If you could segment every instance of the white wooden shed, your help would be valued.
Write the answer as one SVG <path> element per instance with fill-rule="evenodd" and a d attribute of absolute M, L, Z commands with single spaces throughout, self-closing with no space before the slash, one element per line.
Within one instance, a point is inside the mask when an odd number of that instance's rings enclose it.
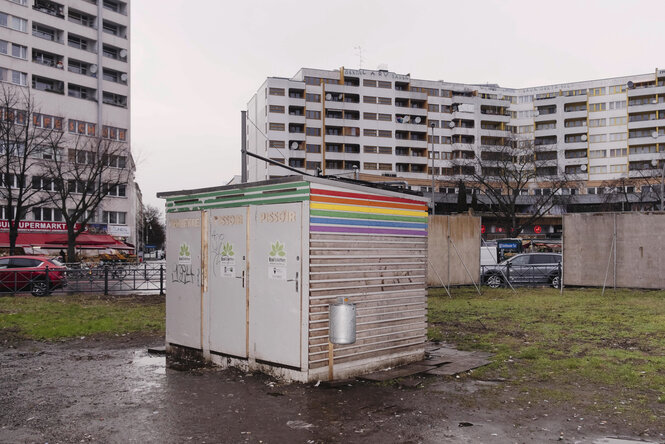
<path fill-rule="evenodd" d="M 306 176 L 292 176 L 274 180 L 210 188 L 159 193 L 158 197 L 166 199 L 167 252 L 166 348 L 170 361 L 193 359 L 263 371 L 289 380 L 308 381 L 345 378 L 423 358 L 426 333 L 427 206 L 423 197 L 340 181 Z M 357 307 L 357 340 L 353 345 L 333 345 L 328 340 L 329 307 L 339 297 L 346 298 Z"/>

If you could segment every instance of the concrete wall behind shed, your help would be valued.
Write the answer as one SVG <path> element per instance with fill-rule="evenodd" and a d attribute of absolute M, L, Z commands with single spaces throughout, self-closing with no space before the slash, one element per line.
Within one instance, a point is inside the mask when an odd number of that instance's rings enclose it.
<path fill-rule="evenodd" d="M 473 281 L 469 275 L 477 282 L 480 271 L 480 260 L 481 218 L 477 216 L 464 214 L 460 215 L 437 215 L 429 217 L 428 232 L 428 261 L 427 286 L 438 287 L 444 285 L 471 285 Z"/>
<path fill-rule="evenodd" d="M 665 249 L 665 213 L 599 213 L 597 214 L 573 214 L 565 215 L 563 221 L 564 285 L 598 286 L 619 287 L 665 289 L 665 261 L 662 256 Z M 616 229 L 616 242 L 613 246 L 613 238 Z"/>

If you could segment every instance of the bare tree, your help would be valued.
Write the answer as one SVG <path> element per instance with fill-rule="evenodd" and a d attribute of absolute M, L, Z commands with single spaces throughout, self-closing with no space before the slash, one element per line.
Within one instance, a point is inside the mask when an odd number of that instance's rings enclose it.
<path fill-rule="evenodd" d="M 165 226 L 161 211 L 158 207 L 150 205 L 143 206 L 143 216 L 145 235 L 147 244 L 156 246 L 157 249 L 162 249 L 164 245 L 166 237 Z"/>
<path fill-rule="evenodd" d="M 617 179 L 604 181 L 600 187 L 603 191 L 603 196 L 602 201 L 606 210 L 636 211 L 655 210 L 659 208 L 659 202 L 662 194 L 661 173 L 661 168 L 651 167 L 651 162 L 641 167 L 637 167 L 631 170 L 632 177 L 622 177 Z"/>
<path fill-rule="evenodd" d="M 43 115 L 39 113 L 29 89 L 2 85 L 0 89 L 0 197 L 3 201 L 5 217 L 8 221 L 10 250 L 10 255 L 15 253 L 20 224 L 32 208 L 44 202 L 48 197 L 41 193 L 42 183 L 38 186 L 28 181 L 29 173 L 43 168 L 53 157 L 63 138 L 63 119 L 58 117 Z"/>
<path fill-rule="evenodd" d="M 563 193 L 570 185 L 570 177 L 558 169 L 556 163 L 556 150 L 534 145 L 532 140 L 519 140 L 512 138 L 506 138 L 491 146 L 483 146 L 480 155 L 475 155 L 473 159 L 459 162 L 455 167 L 460 173 L 469 175 L 468 182 L 481 193 L 478 203 L 495 216 L 498 222 L 512 238 L 517 236 L 528 226 L 533 224 L 540 218 L 568 202 L 571 196 Z M 537 183 L 540 187 L 536 193 L 529 193 L 529 189 Z"/>
<path fill-rule="evenodd" d="M 78 136 L 65 143 L 66 151 L 57 156 L 47 164 L 45 170 L 49 177 L 55 178 L 56 184 L 55 189 L 49 193 L 49 199 L 61 212 L 67 226 L 67 235 L 68 241 L 67 258 L 75 258 L 76 238 L 84 231 L 104 198 L 110 194 L 121 195 L 130 191 L 127 186 L 130 176 L 131 167 L 129 163 L 132 161 L 125 144 L 99 137 Z M 54 151 L 61 146 L 53 146 Z"/>

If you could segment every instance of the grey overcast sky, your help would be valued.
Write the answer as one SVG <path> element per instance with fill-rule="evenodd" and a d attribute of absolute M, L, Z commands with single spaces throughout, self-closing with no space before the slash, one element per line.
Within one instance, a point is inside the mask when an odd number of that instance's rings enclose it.
<path fill-rule="evenodd" d="M 385 64 L 392 71 L 418 78 L 468 83 L 496 83 L 508 87 L 524 87 L 653 72 L 656 67 L 665 68 L 665 48 L 662 26 L 665 9 L 664 0 L 482 0 L 450 1 L 338 0 L 325 2 L 314 0 L 265 1 L 189 0 L 133 0 L 132 5 L 132 147 L 137 163 L 137 176 L 145 203 L 163 207 L 163 201 L 155 197 L 156 192 L 222 185 L 240 172 L 240 112 L 267 76 L 291 77 L 302 67 L 329 69 L 359 67 L 358 45 L 362 48 L 362 68 L 373 69 Z"/>

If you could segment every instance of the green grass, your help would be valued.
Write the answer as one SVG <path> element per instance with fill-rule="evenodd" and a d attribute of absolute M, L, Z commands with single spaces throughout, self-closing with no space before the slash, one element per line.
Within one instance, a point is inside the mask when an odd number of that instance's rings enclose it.
<path fill-rule="evenodd" d="M 103 334 L 118 334 L 138 332 L 145 333 L 164 333 L 165 306 L 163 297 L 156 296 L 144 297 L 121 296 L 115 297 L 102 297 L 95 295 L 55 295 L 45 298 L 37 298 L 30 296 L 0 297 L 0 335 L 39 340 L 53 340 L 65 338 Z"/>
<path fill-rule="evenodd" d="M 494 353 L 493 363 L 474 372 L 474 378 L 506 378 L 511 385 L 520 387 L 532 393 L 544 390 L 556 390 L 558 399 L 574 399 L 581 388 L 591 393 L 596 391 L 608 394 L 602 399 L 588 399 L 609 409 L 629 394 L 643 410 L 632 410 L 637 415 L 649 414 L 665 397 L 665 291 L 609 290 L 602 297 L 600 289 L 570 289 L 561 294 L 555 289 L 519 289 L 515 292 L 508 289 L 484 289 L 481 297 L 472 289 L 460 288 L 453 291 L 453 297 L 449 298 L 443 289 L 430 290 L 428 318 L 430 338 L 454 344 L 464 350 L 482 350 Z"/>

